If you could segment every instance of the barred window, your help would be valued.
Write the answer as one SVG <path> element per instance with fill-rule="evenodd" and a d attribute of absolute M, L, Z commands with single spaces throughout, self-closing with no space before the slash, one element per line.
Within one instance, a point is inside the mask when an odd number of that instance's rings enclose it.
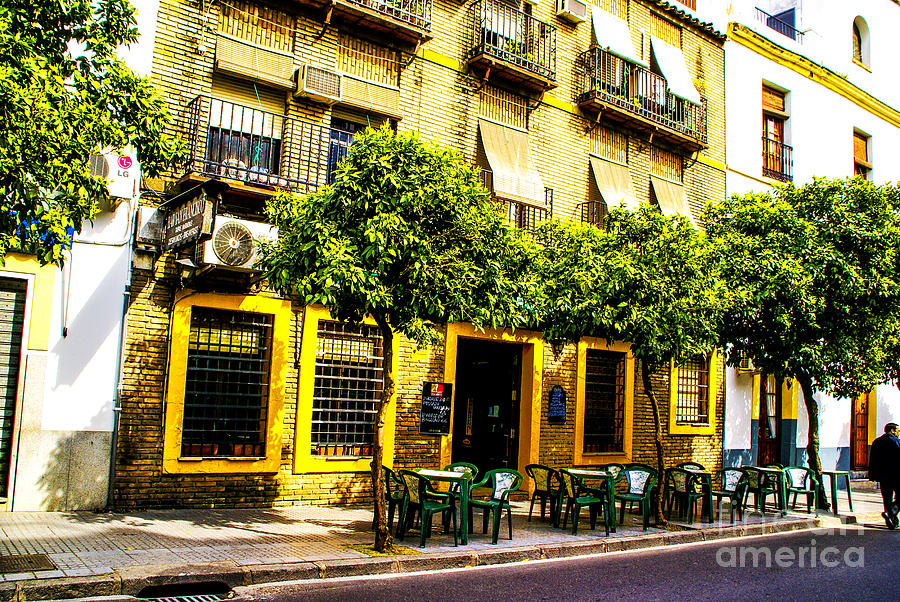
<path fill-rule="evenodd" d="M 480 93 L 479 116 L 495 122 L 522 129 L 527 129 L 527 106 L 523 97 L 503 89 L 491 86 L 485 86 Z"/>
<path fill-rule="evenodd" d="M 294 18 L 289 14 L 280 10 L 257 5 L 256 3 L 243 0 L 232 0 L 222 5 L 218 31 L 259 46 L 289 53 L 293 52 L 293 40 Z"/>
<path fill-rule="evenodd" d="M 625 373 L 626 363 L 626 354 L 602 350 L 587 349 L 585 372 L 585 404 L 583 453 L 597 453 L 624 452 Z"/>
<path fill-rule="evenodd" d="M 237 312 L 194 306 L 192 310 L 187 359 L 182 444 L 182 456 L 197 457 L 220 456 L 245 457 L 260 457 L 265 455 L 266 420 L 268 403 L 273 316 L 265 314 Z"/>
<path fill-rule="evenodd" d="M 705 355 L 696 355 L 678 368 L 678 380 L 676 418 L 676 423 L 709 424 L 709 387 L 710 373 L 709 368 L 710 358 Z"/>
<path fill-rule="evenodd" d="M 592 130 L 590 140 L 590 144 L 591 152 L 605 159 L 619 163 L 624 165 L 628 165 L 628 139 L 626 135 L 611 129 L 600 126 Z"/>
<path fill-rule="evenodd" d="M 379 331 L 375 326 L 364 325 L 357 327 L 338 322 L 321 320 L 318 325 L 313 402 L 311 449 L 312 454 L 350 456 L 370 455 L 378 402 L 382 389 L 383 345 Z"/>

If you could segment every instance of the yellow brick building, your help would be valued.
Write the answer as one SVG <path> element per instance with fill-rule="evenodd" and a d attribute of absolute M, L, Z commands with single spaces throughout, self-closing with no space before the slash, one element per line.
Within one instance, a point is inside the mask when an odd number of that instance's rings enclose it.
<path fill-rule="evenodd" d="M 526 230 L 549 218 L 600 223 L 609 205 L 655 202 L 665 212 L 683 212 L 696 219 L 706 202 L 725 194 L 723 36 L 663 0 L 569 0 L 560 14 L 550 1 L 516 4 L 493 0 L 460 3 L 443 0 L 301 0 L 291 3 L 161 0 L 152 74 L 176 118 L 173 127 L 190 145 L 184 167 L 157 183 L 166 190 L 159 205 L 143 211 L 146 231 L 133 274 L 115 488 L 119 506 L 227 506 L 364 501 L 370 494 L 371 412 L 380 382 L 380 342 L 376 329 L 338 325 L 323 308 L 296 306 L 264 290 L 252 270 L 253 237 L 272 235 L 261 222 L 264 200 L 280 187 L 304 193 L 326 184 L 359 127 L 387 122 L 456 148 L 485 170 L 485 182 L 513 222 Z M 385 462 L 396 467 L 440 467 L 452 461 L 473 460 L 480 468 L 591 465 L 613 462 L 655 462 L 652 415 L 629 345 L 588 339 L 555 353 L 535 332 L 476 331 L 468 324 L 449 324 L 442 345 L 418 350 L 406 340 L 396 340 L 397 394 L 388 418 Z M 715 353 L 652 377 L 658 396 L 671 402 L 662 409 L 668 465 L 693 459 L 714 470 L 722 465 L 723 365 Z M 425 383 L 442 383 L 452 394 L 447 434 L 421 433 L 420 410 Z"/>

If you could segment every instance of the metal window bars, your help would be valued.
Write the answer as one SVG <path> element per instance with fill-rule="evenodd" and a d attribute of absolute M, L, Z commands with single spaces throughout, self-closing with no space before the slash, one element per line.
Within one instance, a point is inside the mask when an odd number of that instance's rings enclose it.
<path fill-rule="evenodd" d="M 586 354 L 585 373 L 585 397 L 583 453 L 607 453 L 624 451 L 625 361 L 625 353 L 588 349 Z"/>
<path fill-rule="evenodd" d="M 581 223 L 590 223 L 595 225 L 600 228 L 604 228 L 605 219 L 608 212 L 608 208 L 605 202 L 599 201 L 589 201 L 579 204 Z"/>
<path fill-rule="evenodd" d="M 774 139 L 762 137 L 763 149 L 762 155 L 763 163 L 763 175 L 772 178 L 781 182 L 792 182 L 793 178 L 792 171 L 792 147 Z"/>
<path fill-rule="evenodd" d="M 426 31 L 430 31 L 431 25 L 432 4 L 431 0 L 345 0 L 349 3 L 374 10 L 398 21 Z"/>
<path fill-rule="evenodd" d="M 268 401 L 272 324 L 272 315 L 238 312 L 194 306 L 191 311 L 185 386 L 182 444 L 181 456 L 201 457 L 208 456 L 264 457 Z"/>
<path fill-rule="evenodd" d="M 579 103 L 595 98 L 697 140 L 703 144 L 707 144 L 707 111 L 705 103 L 698 105 L 672 94 L 668 89 L 665 78 L 639 65 L 631 63 L 605 50 L 595 47 L 581 53 L 576 63 L 576 77 L 582 87 L 577 99 Z"/>
<path fill-rule="evenodd" d="M 473 35 L 473 47 L 468 53 L 469 58 L 484 54 L 496 58 L 551 80 L 555 80 L 556 72 L 556 27 L 541 21 L 505 2 L 498 0 L 480 0 L 473 5 L 474 28 Z"/>
<path fill-rule="evenodd" d="M 804 33 L 793 26 L 779 18 L 780 15 L 773 15 L 755 6 L 755 12 L 757 20 L 777 32 L 802 44 L 804 37 Z"/>
<path fill-rule="evenodd" d="M 335 456 L 360 456 L 371 455 L 377 406 L 382 390 L 382 339 L 379 331 L 375 326 L 363 325 L 358 327 L 338 322 L 319 321 L 317 342 L 311 432 L 311 450 L 313 454 Z"/>
<path fill-rule="evenodd" d="M 705 355 L 695 355 L 678 368 L 678 382 L 676 406 L 676 423 L 709 424 L 709 402 L 708 398 L 710 373 L 709 368 L 709 358 Z"/>

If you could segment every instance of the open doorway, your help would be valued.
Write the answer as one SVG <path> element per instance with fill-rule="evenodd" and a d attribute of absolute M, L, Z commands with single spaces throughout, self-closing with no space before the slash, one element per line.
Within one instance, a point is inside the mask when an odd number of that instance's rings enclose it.
<path fill-rule="evenodd" d="M 771 375 L 763 375 L 760 391 L 759 432 L 757 458 L 757 465 L 762 466 L 780 463 L 781 435 L 781 424 L 780 409 L 782 405 L 781 394 L 781 382 Z"/>
<path fill-rule="evenodd" d="M 522 360 L 522 346 L 518 344 L 459 338 L 458 345 L 452 457 L 453 462 L 463 461 L 475 464 L 481 472 L 495 468 L 518 468 L 519 446 L 519 430 Z"/>

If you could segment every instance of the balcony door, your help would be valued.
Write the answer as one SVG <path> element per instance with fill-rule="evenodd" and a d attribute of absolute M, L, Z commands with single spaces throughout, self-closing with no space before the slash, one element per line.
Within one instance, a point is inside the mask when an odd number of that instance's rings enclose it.
<path fill-rule="evenodd" d="M 780 463 L 781 432 L 780 423 L 781 391 L 780 382 L 770 375 L 765 375 L 761 382 L 757 458 L 757 464 L 761 466 Z"/>
<path fill-rule="evenodd" d="M 764 159 L 764 166 L 766 170 L 781 174 L 785 173 L 784 140 L 784 119 L 764 112 L 763 117 Z"/>

